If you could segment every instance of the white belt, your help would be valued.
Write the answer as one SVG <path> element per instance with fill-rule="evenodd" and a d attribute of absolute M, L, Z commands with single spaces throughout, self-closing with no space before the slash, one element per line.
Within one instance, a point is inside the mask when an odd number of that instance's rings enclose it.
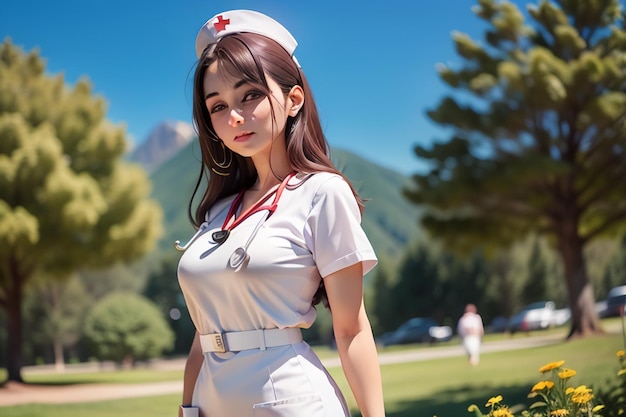
<path fill-rule="evenodd" d="M 302 333 L 300 328 L 289 328 L 279 329 L 274 329 L 254 330 L 200 335 L 200 340 L 203 352 L 214 352 L 239 351 L 253 349 L 265 350 L 266 348 L 299 343 L 303 340 Z"/>

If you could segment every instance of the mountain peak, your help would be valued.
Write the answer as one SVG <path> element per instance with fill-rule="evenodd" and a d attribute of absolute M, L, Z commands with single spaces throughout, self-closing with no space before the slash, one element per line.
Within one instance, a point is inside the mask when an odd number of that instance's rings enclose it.
<path fill-rule="evenodd" d="M 192 125 L 182 121 L 168 120 L 157 125 L 146 138 L 130 155 L 130 160 L 137 162 L 144 166 L 148 172 L 154 171 L 163 163 L 175 155 L 191 141 L 196 135 L 195 131 Z"/>

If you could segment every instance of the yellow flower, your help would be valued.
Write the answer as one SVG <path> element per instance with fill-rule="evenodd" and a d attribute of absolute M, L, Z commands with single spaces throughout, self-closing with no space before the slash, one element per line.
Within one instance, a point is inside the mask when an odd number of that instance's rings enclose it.
<path fill-rule="evenodd" d="M 593 407 L 592 412 L 595 413 L 598 411 L 602 410 L 605 406 L 606 405 L 595 405 L 597 406 Z"/>
<path fill-rule="evenodd" d="M 576 375 L 576 371 L 571 369 L 565 368 L 560 372 L 559 371 L 558 376 L 562 379 L 567 379 L 572 377 Z"/>
<path fill-rule="evenodd" d="M 499 395 L 495 397 L 491 397 L 488 401 L 485 406 L 493 406 L 501 401 L 502 401 L 503 397 L 500 395 Z"/>
<path fill-rule="evenodd" d="M 625 351 L 624 350 L 620 350 L 616 352 L 618 353 L 617 354 L 618 358 L 620 358 L 624 357 L 625 353 Z"/>
<path fill-rule="evenodd" d="M 558 409 L 550 412 L 550 416 L 559 417 L 564 417 L 569 415 L 569 411 L 566 409 Z"/>
<path fill-rule="evenodd" d="M 626 374 L 626 369 L 620 369 L 622 370 L 618 371 L 617 375 L 620 376 L 624 374 Z"/>
<path fill-rule="evenodd" d="M 566 390 L 566 394 L 573 393 L 571 398 L 574 403 L 579 404 L 586 404 L 590 402 L 593 397 L 592 389 L 588 388 L 584 385 L 582 385 L 574 389 L 570 387 Z"/>
<path fill-rule="evenodd" d="M 514 417 L 514 416 L 509 410 L 507 407 L 501 407 L 500 409 L 494 410 L 492 416 L 495 417 Z"/>
<path fill-rule="evenodd" d="M 536 392 L 541 391 L 544 389 L 550 389 L 554 386 L 554 382 L 547 380 L 543 381 L 541 381 L 537 383 L 532 387 L 531 392 Z"/>
<path fill-rule="evenodd" d="M 558 368 L 564 364 L 566 362 L 563 360 L 555 362 L 551 362 L 543 366 L 539 369 L 539 372 L 544 373 L 554 369 Z"/>

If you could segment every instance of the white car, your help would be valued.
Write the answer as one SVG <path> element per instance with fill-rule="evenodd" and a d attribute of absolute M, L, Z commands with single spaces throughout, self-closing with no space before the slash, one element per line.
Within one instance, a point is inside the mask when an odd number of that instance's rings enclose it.
<path fill-rule="evenodd" d="M 555 303 L 551 301 L 541 301 L 530 304 L 525 307 L 517 314 L 510 319 L 509 324 L 509 329 L 512 334 L 519 331 L 526 331 L 546 329 L 555 325 Z"/>

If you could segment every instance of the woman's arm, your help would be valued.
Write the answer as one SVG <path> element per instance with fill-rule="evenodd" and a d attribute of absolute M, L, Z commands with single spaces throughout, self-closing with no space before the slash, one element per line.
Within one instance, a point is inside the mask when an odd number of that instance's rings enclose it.
<path fill-rule="evenodd" d="M 362 264 L 358 263 L 329 275 L 324 280 L 332 315 L 333 326 L 338 350 L 344 373 L 353 393 L 363 417 L 381 417 L 385 416 L 380 369 L 376 347 L 368 318 L 363 303 L 363 289 Z"/>
<path fill-rule="evenodd" d="M 198 333 L 196 331 L 185 366 L 183 382 L 182 405 L 184 406 L 188 406 L 192 404 L 192 397 L 197 378 L 201 368 L 204 358 Z M 179 417 L 182 417 L 182 409 L 179 409 Z"/>

